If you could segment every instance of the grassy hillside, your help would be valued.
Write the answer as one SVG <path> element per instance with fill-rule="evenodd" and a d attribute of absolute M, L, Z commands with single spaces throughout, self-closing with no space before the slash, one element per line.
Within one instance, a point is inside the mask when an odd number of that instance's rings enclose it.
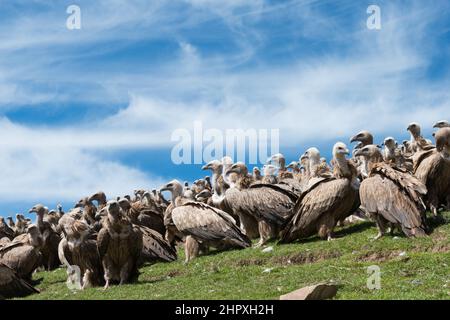
<path fill-rule="evenodd" d="M 337 283 L 339 287 L 337 299 L 450 299 L 450 213 L 445 213 L 447 224 L 437 226 L 431 236 L 421 239 L 408 239 L 398 234 L 394 237 L 388 236 L 376 241 L 371 241 L 377 232 L 373 224 L 366 222 L 341 228 L 336 232 L 339 239 L 329 242 L 313 238 L 295 244 L 283 245 L 269 244 L 274 250 L 265 254 L 259 249 L 251 249 L 222 252 L 201 257 L 184 266 L 181 252 L 179 261 L 172 263 L 159 263 L 142 268 L 138 283 L 121 286 L 114 286 L 106 291 L 96 288 L 72 292 L 65 286 L 66 274 L 65 269 L 60 269 L 53 272 L 41 272 L 34 275 L 34 279 L 41 282 L 36 285 L 43 292 L 27 297 L 29 299 L 277 299 L 280 295 L 304 286 L 324 281 Z M 371 265 L 378 265 L 381 269 L 381 290 L 370 290 L 366 288 L 367 267 Z"/>

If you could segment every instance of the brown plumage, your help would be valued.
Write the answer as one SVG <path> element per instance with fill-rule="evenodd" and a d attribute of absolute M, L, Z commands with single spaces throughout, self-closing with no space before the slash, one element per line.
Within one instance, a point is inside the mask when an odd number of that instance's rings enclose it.
<path fill-rule="evenodd" d="M 289 191 L 288 188 L 273 184 L 253 184 L 245 188 L 241 181 L 247 180 L 248 174 L 245 164 L 238 162 L 229 169 L 238 175 L 238 181 L 235 187 L 229 189 L 226 193 L 224 202 L 231 208 L 234 213 L 240 217 L 242 229 L 251 237 L 250 231 L 253 233 L 257 227 L 260 238 L 257 247 L 265 244 L 269 239 L 277 237 L 280 230 L 291 216 L 291 211 L 298 196 Z"/>
<path fill-rule="evenodd" d="M 41 204 L 38 204 L 29 210 L 30 213 L 36 213 L 36 225 L 39 231 L 43 241 L 41 249 L 43 266 L 47 270 L 53 270 L 60 266 L 60 262 L 58 256 L 58 247 L 60 239 L 59 235 L 55 230 L 54 226 L 48 222 L 43 220 L 45 214 L 48 209 Z"/>
<path fill-rule="evenodd" d="M 39 293 L 39 291 L 33 287 L 27 282 L 19 277 L 15 271 L 3 263 L 0 262 L 0 299 L 5 299 L 17 297 L 23 297 L 35 293 Z"/>
<path fill-rule="evenodd" d="M 434 148 L 434 147 L 430 141 L 424 138 L 421 134 L 421 129 L 420 125 L 414 122 L 408 125 L 407 130 L 408 131 L 410 132 L 411 136 L 410 146 L 411 150 L 413 153 L 430 150 Z"/>
<path fill-rule="evenodd" d="M 138 267 L 138 262 L 141 255 L 143 243 L 141 232 L 137 228 L 133 228 L 132 224 L 120 214 L 120 207 L 117 201 L 109 201 L 106 207 L 107 215 L 102 228 L 99 232 L 97 238 L 97 245 L 100 257 L 104 268 L 105 288 L 108 288 L 111 282 L 118 282 L 122 284 L 135 280 L 139 276 Z"/>
<path fill-rule="evenodd" d="M 358 184 L 355 174 L 356 172 L 351 162 L 345 159 L 345 155 L 350 153 L 344 143 L 336 143 L 333 149 L 334 160 L 338 178 L 332 177 L 328 178 L 324 177 L 314 178 L 310 180 L 308 187 L 297 201 L 293 210 L 294 215 L 287 226 L 283 231 L 281 241 L 282 243 L 291 242 L 297 239 L 311 236 L 317 233 L 322 238 L 332 239 L 334 228 L 338 222 L 351 215 L 359 207 Z"/>
<path fill-rule="evenodd" d="M 450 143 L 450 128 L 440 128 L 435 134 L 436 144 L 437 148 L 426 151 L 419 152 L 414 155 L 414 174 L 421 182 L 425 184 L 428 190 L 426 197 L 426 201 L 427 205 L 434 214 L 437 215 L 440 205 L 445 205 L 448 209 L 450 206 L 450 151 L 449 147 Z"/>
<path fill-rule="evenodd" d="M 250 241 L 237 226 L 234 219 L 228 214 L 221 210 L 200 202 L 190 201 L 181 198 L 182 192 L 182 185 L 175 180 L 170 182 L 161 189 L 161 191 L 167 190 L 172 193 L 172 202 L 174 205 L 172 212 L 172 218 L 173 222 L 179 231 L 186 235 L 207 246 L 212 246 L 220 249 L 237 248 L 245 248 L 251 245 Z M 195 257 L 197 253 L 190 250 L 186 250 L 186 263 Z M 187 240 L 187 245 L 191 242 Z"/>
<path fill-rule="evenodd" d="M 145 205 L 141 202 L 131 202 L 125 198 L 119 199 L 119 204 L 121 208 L 133 224 L 145 226 L 163 235 L 164 235 L 166 230 L 164 224 L 163 215 L 159 213 Z"/>
<path fill-rule="evenodd" d="M 27 234 L 26 234 L 17 238 L 11 242 L 0 248 L 0 261 L 17 272 L 18 276 L 30 282 L 33 271 L 40 266 L 42 257 L 40 250 L 42 243 L 42 239 L 36 226 L 32 225 L 28 228 Z"/>
<path fill-rule="evenodd" d="M 59 245 L 58 252 L 60 260 L 66 265 L 68 269 L 69 279 L 73 281 L 78 281 L 82 289 L 90 287 L 102 285 L 103 283 L 103 268 L 97 248 L 96 235 L 86 222 L 82 220 L 66 219 L 66 223 L 62 227 L 64 236 Z M 77 270 L 75 268 L 79 269 L 79 273 L 80 279 L 74 279 L 72 278 Z"/>
<path fill-rule="evenodd" d="M 384 163 L 380 152 L 375 145 L 370 145 L 358 150 L 357 155 L 365 157 L 369 165 L 369 177 L 361 183 L 360 192 L 361 204 L 367 214 L 375 220 L 379 231 L 376 239 L 384 235 L 388 223 L 395 225 L 400 227 L 406 236 L 410 237 L 425 236 L 425 227 L 423 215 L 425 208 L 422 198 L 427 192 L 425 185 L 405 170 Z"/>
<path fill-rule="evenodd" d="M 165 228 L 163 228 L 163 232 L 157 231 L 143 223 L 138 218 L 139 214 L 138 210 L 133 210 L 133 206 L 137 203 L 131 203 L 125 198 L 118 201 L 121 208 L 125 213 L 131 223 L 135 225 L 143 235 L 143 243 L 142 254 L 140 263 L 149 262 L 151 263 L 159 261 L 169 262 L 177 260 L 177 256 L 176 252 L 173 248 L 163 237 L 165 233 Z"/>
<path fill-rule="evenodd" d="M 13 239 L 15 235 L 15 231 L 9 227 L 7 223 L 6 224 L 3 217 L 0 217 L 0 238 L 6 237 L 10 239 L 11 240 Z"/>

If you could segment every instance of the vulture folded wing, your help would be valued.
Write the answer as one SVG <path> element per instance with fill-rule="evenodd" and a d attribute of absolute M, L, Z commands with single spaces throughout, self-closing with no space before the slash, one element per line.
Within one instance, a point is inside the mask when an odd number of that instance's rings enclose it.
<path fill-rule="evenodd" d="M 143 235 L 143 260 L 146 262 L 151 262 L 160 261 L 169 262 L 177 260 L 177 254 L 175 250 L 161 235 L 161 234 L 151 229 L 144 226 L 138 226 Z"/>
<path fill-rule="evenodd" d="M 308 186 L 308 190 L 304 192 L 295 205 L 293 211 L 294 215 L 291 219 L 286 227 L 283 231 L 280 242 L 288 242 L 292 241 L 300 236 L 309 236 L 309 231 L 315 229 L 316 222 L 325 214 L 332 213 L 340 207 L 348 207 L 348 212 L 336 212 L 342 214 L 350 213 L 351 209 L 354 205 L 356 197 L 356 191 L 354 197 L 347 199 L 348 191 L 351 182 L 347 179 L 322 179 L 316 181 Z M 343 203 L 351 200 L 351 203 Z"/>
<path fill-rule="evenodd" d="M 39 293 L 39 291 L 33 287 L 24 280 L 18 277 L 15 271 L 10 268 L 4 264 L 0 262 L 0 296 L 6 298 L 21 297 L 29 295 L 35 293 Z"/>
<path fill-rule="evenodd" d="M 380 175 L 377 175 L 364 180 L 361 185 L 360 192 L 361 200 L 364 205 L 365 210 L 369 213 L 376 213 L 381 215 L 388 221 L 395 224 L 400 224 L 404 233 L 408 236 L 424 235 L 425 234 L 421 216 L 421 209 L 416 202 L 393 181 Z"/>
<path fill-rule="evenodd" d="M 108 249 L 110 238 L 109 232 L 108 232 L 107 228 L 103 228 L 98 232 L 97 239 L 97 247 L 100 258 L 101 260 L 106 254 Z"/>
<path fill-rule="evenodd" d="M 235 224 L 234 220 L 231 216 L 224 212 L 206 204 L 194 202 L 189 202 L 181 206 L 175 208 L 172 212 L 172 217 L 176 227 L 184 234 L 191 235 L 198 240 L 203 241 L 210 241 L 215 242 L 220 240 L 239 247 L 246 247 L 250 246 L 250 241 Z"/>

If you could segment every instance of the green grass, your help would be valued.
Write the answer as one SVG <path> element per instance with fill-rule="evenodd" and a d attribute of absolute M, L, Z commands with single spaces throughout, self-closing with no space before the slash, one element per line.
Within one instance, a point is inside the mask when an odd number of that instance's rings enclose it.
<path fill-rule="evenodd" d="M 450 299 L 450 213 L 445 213 L 447 223 L 437 227 L 429 237 L 418 239 L 408 239 L 399 234 L 394 238 L 388 235 L 378 241 L 371 241 L 377 232 L 373 224 L 366 222 L 337 229 L 338 240 L 328 242 L 313 238 L 297 243 L 285 245 L 269 244 L 274 250 L 266 254 L 255 248 L 215 253 L 197 258 L 188 265 L 184 265 L 182 251 L 177 262 L 156 264 L 142 267 L 138 283 L 120 286 L 113 286 L 104 292 L 101 288 L 93 288 L 82 291 L 70 291 L 66 286 L 66 273 L 64 268 L 51 272 L 39 272 L 34 275 L 34 279 L 42 281 L 36 286 L 42 291 L 26 299 L 276 299 L 281 295 L 301 287 L 321 282 L 335 282 L 339 287 L 336 299 Z M 369 290 L 366 285 L 368 274 L 366 268 L 371 265 L 378 265 L 381 270 L 381 290 Z M 268 268 L 271 272 L 262 272 Z"/>

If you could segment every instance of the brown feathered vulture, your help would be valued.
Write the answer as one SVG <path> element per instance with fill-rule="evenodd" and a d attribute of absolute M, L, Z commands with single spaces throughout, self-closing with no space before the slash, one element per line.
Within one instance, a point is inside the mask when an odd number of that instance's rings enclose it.
<path fill-rule="evenodd" d="M 6 223 L 5 222 L 3 217 L 0 217 L 0 238 L 6 237 L 10 239 L 11 240 L 13 239 L 15 235 L 15 231 Z"/>
<path fill-rule="evenodd" d="M 173 222 L 178 230 L 186 236 L 187 240 L 185 243 L 186 247 L 186 262 L 188 262 L 198 254 L 198 246 L 195 242 L 202 244 L 207 247 L 210 246 L 220 249 L 237 248 L 244 248 L 249 247 L 251 243 L 247 236 L 242 232 L 236 224 L 234 219 L 228 214 L 221 210 L 203 203 L 188 200 L 181 197 L 183 190 L 182 186 L 177 180 L 173 180 L 161 188 L 161 191 L 170 191 L 172 194 L 172 199 L 173 209 L 171 213 Z"/>
<path fill-rule="evenodd" d="M 5 264 L 0 262 L 0 299 L 5 299 L 17 297 L 23 297 L 35 293 L 39 293 L 39 291 L 32 286 L 27 282 L 18 276 L 16 272 Z"/>
<path fill-rule="evenodd" d="M 18 276 L 28 281 L 31 281 L 32 274 L 41 264 L 42 260 L 42 256 L 40 252 L 40 249 L 42 245 L 42 239 L 36 226 L 30 225 L 28 228 L 27 233 L 18 237 L 11 242 L 0 248 L 0 261 L 14 270 Z"/>
<path fill-rule="evenodd" d="M 59 258 L 67 268 L 70 282 L 78 281 L 82 289 L 95 286 L 99 286 L 103 284 L 103 268 L 97 248 L 96 235 L 86 222 L 82 220 L 77 220 L 70 217 L 64 219 L 61 227 L 63 235 L 63 238 L 60 242 L 58 250 Z M 75 272 L 79 272 L 79 279 L 72 278 L 78 274 Z"/>
<path fill-rule="evenodd" d="M 426 185 L 428 191 L 426 197 L 426 203 L 434 215 L 438 215 L 438 210 L 441 205 L 446 205 L 448 210 L 450 206 L 450 128 L 445 127 L 440 129 L 435 133 L 436 149 L 419 152 L 414 155 L 414 174 L 420 181 Z"/>
<path fill-rule="evenodd" d="M 140 264 L 147 262 L 153 263 L 158 261 L 169 262 L 174 261 L 178 258 L 176 252 L 174 249 L 163 237 L 164 232 L 157 231 L 141 222 L 135 214 L 140 212 L 137 210 L 133 210 L 133 206 L 137 203 L 131 203 L 127 198 L 121 198 L 119 202 L 120 207 L 133 225 L 137 227 L 143 236 L 143 246 Z"/>
<path fill-rule="evenodd" d="M 344 143 L 338 142 L 333 146 L 334 177 L 322 177 L 314 178 L 309 182 L 308 189 L 304 191 L 297 201 L 293 210 L 293 216 L 284 230 L 280 242 L 283 243 L 291 242 L 297 239 L 311 236 L 317 233 L 321 238 L 331 240 L 333 239 L 333 230 L 338 222 L 353 214 L 359 206 L 359 198 L 358 194 L 359 182 L 357 179 L 357 172 L 352 162 L 345 158 L 349 151 Z"/>
<path fill-rule="evenodd" d="M 244 163 L 239 162 L 230 167 L 230 172 L 235 173 L 238 177 L 237 183 L 231 188 L 226 191 L 224 202 L 233 210 L 234 214 L 239 215 L 242 228 L 251 238 L 250 231 L 254 234 L 257 227 L 260 239 L 256 246 L 263 246 L 269 239 L 278 237 L 280 231 L 291 216 L 292 209 L 297 199 L 297 195 L 286 188 L 275 184 L 252 184 L 252 176 L 249 176 L 247 168 Z"/>
<path fill-rule="evenodd" d="M 361 204 L 365 212 L 376 221 L 379 233 L 375 238 L 376 240 L 384 235 L 389 223 L 400 227 L 406 236 L 410 237 L 425 236 L 425 226 L 423 214 L 425 210 L 425 206 L 422 197 L 426 194 L 427 190 L 424 184 L 405 170 L 384 163 L 380 150 L 374 145 L 368 145 L 358 150 L 356 155 L 365 157 L 369 167 L 369 177 L 362 182 L 360 188 L 360 194 Z"/>
<path fill-rule="evenodd" d="M 53 270 L 60 266 L 60 262 L 58 256 L 58 246 L 60 241 L 60 237 L 51 224 L 43 219 L 45 214 L 49 210 L 41 204 L 37 204 L 30 209 L 28 213 L 35 213 L 37 217 L 36 220 L 36 225 L 39 231 L 43 241 L 41 249 L 43 266 L 47 270 Z"/>
<path fill-rule="evenodd" d="M 410 145 L 412 153 L 429 150 L 434 148 L 430 140 L 425 139 L 421 134 L 421 128 L 419 124 L 414 122 L 408 125 L 407 130 L 408 131 L 410 132 L 411 136 Z"/>
<path fill-rule="evenodd" d="M 138 269 L 138 264 L 141 254 L 143 245 L 142 234 L 138 229 L 133 227 L 131 223 L 126 218 L 122 216 L 119 204 L 113 200 L 108 202 L 105 208 L 107 212 L 102 228 L 99 232 L 97 238 L 97 244 L 98 250 L 104 269 L 105 289 L 109 287 L 110 283 L 115 282 L 122 284 L 127 283 L 131 281 L 136 280 L 139 274 Z"/>

